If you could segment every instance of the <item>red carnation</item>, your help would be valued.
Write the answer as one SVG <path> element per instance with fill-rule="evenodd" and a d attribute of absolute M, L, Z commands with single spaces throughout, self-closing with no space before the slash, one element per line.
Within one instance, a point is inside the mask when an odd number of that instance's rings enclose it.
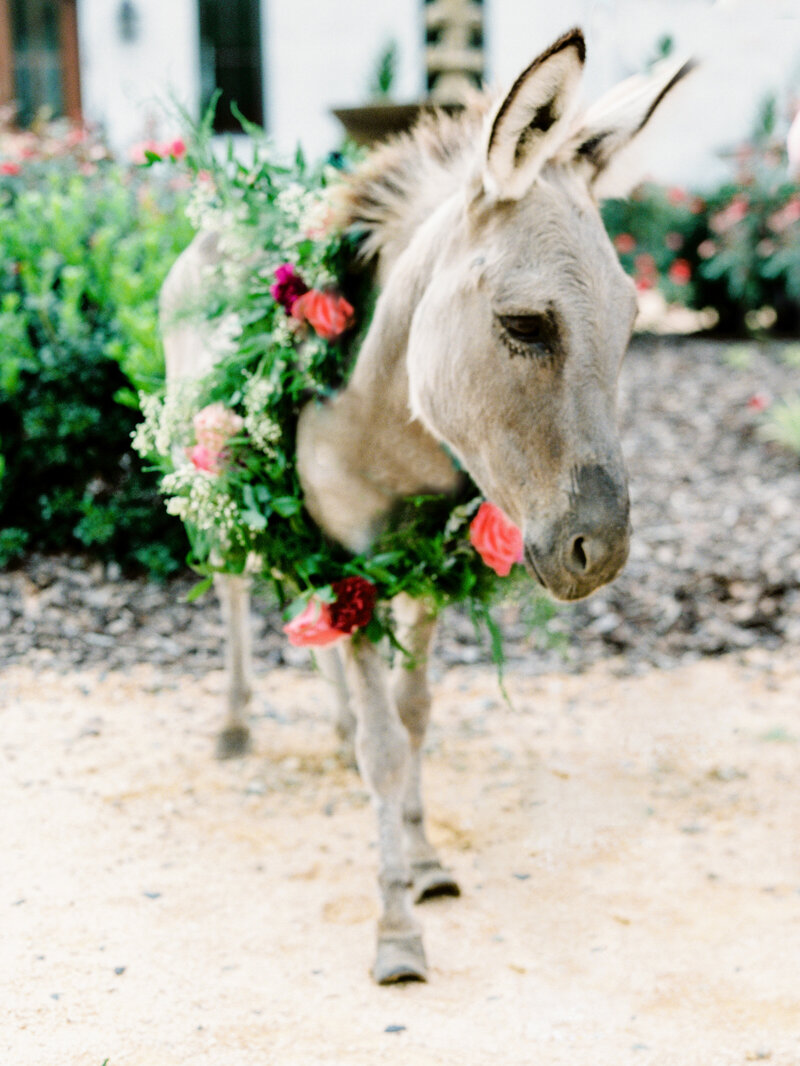
<path fill-rule="evenodd" d="M 287 314 L 291 314 L 292 310 L 297 299 L 308 291 L 308 287 L 297 272 L 292 264 L 284 263 L 276 269 L 274 273 L 277 280 L 270 288 L 270 292 L 276 301 L 283 306 Z"/>
<path fill-rule="evenodd" d="M 361 576 L 350 576 L 335 582 L 332 586 L 337 598 L 329 607 L 330 613 L 331 625 L 340 632 L 350 634 L 369 623 L 377 600 L 377 587 Z"/>

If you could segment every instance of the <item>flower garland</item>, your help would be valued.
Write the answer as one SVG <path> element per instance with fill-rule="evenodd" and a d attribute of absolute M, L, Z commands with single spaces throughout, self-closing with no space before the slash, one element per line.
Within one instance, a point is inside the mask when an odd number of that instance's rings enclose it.
<path fill-rule="evenodd" d="M 427 598 L 435 608 L 459 601 L 468 601 L 474 618 L 489 625 L 496 653 L 500 643 L 487 610 L 499 583 L 522 558 L 522 535 L 497 506 L 483 500 L 467 477 L 458 496 L 415 496 L 401 502 L 369 552 L 355 557 L 325 536 L 306 511 L 294 461 L 297 415 L 312 398 L 324 399 L 343 384 L 368 321 L 374 296 L 366 278 L 354 270 L 357 237 L 332 228 L 330 188 L 341 176 L 332 166 L 311 172 L 299 157 L 291 171 L 277 164 L 264 144 L 255 144 L 253 163 L 217 163 L 209 152 L 195 168 L 197 175 L 190 215 L 197 228 L 216 231 L 222 262 L 210 272 L 203 290 L 211 305 L 199 310 L 219 360 L 206 378 L 171 388 L 167 396 L 142 395 L 143 420 L 134 436 L 134 447 L 161 471 L 167 510 L 184 520 L 191 547 L 189 562 L 205 579 L 196 591 L 202 592 L 216 572 L 259 575 L 272 584 L 285 611 L 287 639 L 295 645 L 321 646 L 360 631 L 373 641 L 388 636 L 396 645 L 389 602 L 400 593 Z"/>

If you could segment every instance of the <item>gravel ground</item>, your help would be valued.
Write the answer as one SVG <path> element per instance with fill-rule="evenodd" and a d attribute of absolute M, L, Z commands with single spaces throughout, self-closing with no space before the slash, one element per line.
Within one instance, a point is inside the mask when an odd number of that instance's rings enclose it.
<path fill-rule="evenodd" d="M 762 441 L 757 434 L 758 416 L 747 404 L 757 392 L 777 397 L 796 390 L 799 371 L 785 360 L 786 347 L 749 345 L 748 366 L 741 368 L 743 347 L 693 339 L 642 339 L 633 345 L 622 374 L 620 406 L 623 444 L 630 469 L 634 538 L 627 570 L 614 584 L 583 603 L 560 608 L 547 633 L 529 632 L 513 606 L 505 609 L 503 618 L 509 666 L 532 674 L 556 669 L 579 670 L 612 654 L 624 655 L 624 669 L 635 671 L 650 665 L 668 667 L 703 656 L 750 648 L 800 644 L 800 464 L 796 456 Z M 165 585 L 124 578 L 114 564 L 106 567 L 79 559 L 32 557 L 22 569 L 0 575 L 0 632 L 4 632 L 3 659 L 59 669 L 99 665 L 112 670 L 143 662 L 190 673 L 220 666 L 223 633 L 213 596 L 192 605 L 181 601 L 194 582 L 189 576 Z M 275 611 L 264 604 L 256 607 L 256 651 L 261 670 L 283 662 L 301 666 L 307 654 L 286 646 Z M 487 659 L 466 617 L 451 611 L 442 625 L 437 654 L 442 665 L 475 663 Z"/>

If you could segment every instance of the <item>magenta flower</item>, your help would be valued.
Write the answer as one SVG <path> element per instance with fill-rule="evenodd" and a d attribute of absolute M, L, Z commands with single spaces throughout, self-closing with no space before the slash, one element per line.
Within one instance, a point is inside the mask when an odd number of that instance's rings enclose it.
<path fill-rule="evenodd" d="M 297 272 L 292 264 L 284 263 L 275 270 L 276 283 L 270 287 L 270 291 L 275 300 L 285 308 L 287 314 L 291 314 L 295 301 L 308 291 L 308 287 Z"/>

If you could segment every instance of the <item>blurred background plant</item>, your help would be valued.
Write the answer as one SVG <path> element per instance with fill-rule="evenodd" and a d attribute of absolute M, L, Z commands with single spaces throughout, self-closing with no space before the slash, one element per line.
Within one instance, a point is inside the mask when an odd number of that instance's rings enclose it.
<path fill-rule="evenodd" d="M 12 112 L 5 110 L 0 127 L 0 443 L 0 565 L 7 565 L 27 551 L 87 550 L 101 558 L 142 566 L 161 576 L 180 567 L 186 551 L 181 524 L 166 515 L 155 488 L 157 479 L 143 470 L 130 447 L 130 434 L 139 420 L 137 390 L 157 388 L 163 377 L 156 322 L 157 293 L 171 263 L 192 236 L 184 211 L 185 179 L 173 173 L 143 172 L 112 160 L 101 141 L 82 128 L 63 123 L 42 123 L 21 133 L 11 127 Z"/>

